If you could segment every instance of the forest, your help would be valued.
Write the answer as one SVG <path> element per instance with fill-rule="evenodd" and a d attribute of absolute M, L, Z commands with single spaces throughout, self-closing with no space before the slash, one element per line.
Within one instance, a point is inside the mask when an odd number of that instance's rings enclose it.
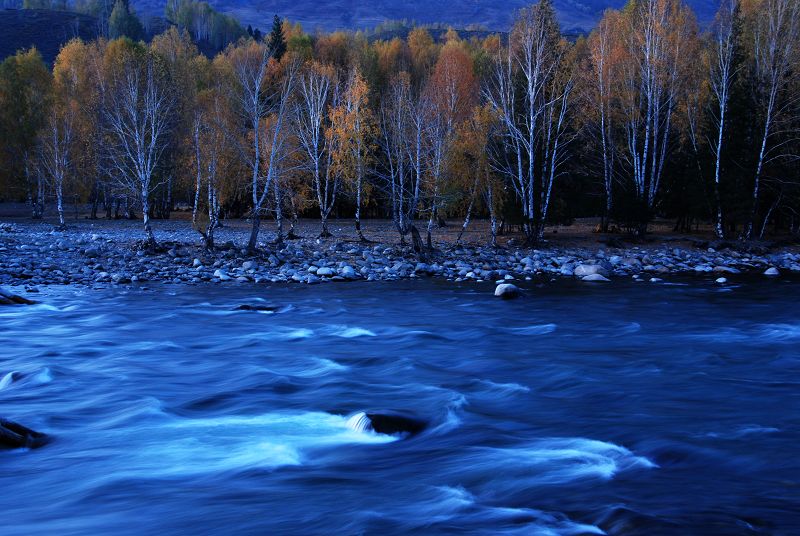
<path fill-rule="evenodd" d="M 602 217 L 598 230 L 644 235 L 654 218 L 674 218 L 676 231 L 686 232 L 709 222 L 717 238 L 755 240 L 774 234 L 800 236 L 800 76 L 800 0 L 723 0 L 711 25 L 701 29 L 691 9 L 679 0 L 632 0 L 620 10 L 608 10 L 590 35 L 567 39 L 562 35 L 550 0 L 543 0 L 519 11 L 508 33 L 464 38 L 452 29 L 434 39 L 426 28 L 416 27 L 404 38 L 378 39 L 361 32 L 306 33 L 300 26 L 276 17 L 271 32 L 247 31 L 212 58 L 200 52 L 194 41 L 211 36 L 186 2 L 169 4 L 178 22 L 145 43 L 136 24 L 117 14 L 115 36 L 66 43 L 50 68 L 35 49 L 21 50 L 0 64 L 0 201 L 27 201 L 32 218 L 42 218 L 46 204 L 55 204 L 62 228 L 67 225 L 67 204 L 89 204 L 89 218 L 141 217 L 147 242 L 156 245 L 152 220 L 166 218 L 177 209 L 191 211 L 192 224 L 212 250 L 215 230 L 227 218 L 247 217 L 252 225 L 248 247 L 255 250 L 262 220 L 275 219 L 279 240 L 290 238 L 299 217 L 318 217 L 321 237 L 330 236 L 329 220 L 353 217 L 359 238 L 363 218 L 391 218 L 400 237 L 431 241 L 444 220 L 457 218 L 465 229 L 473 218 L 489 218 L 493 244 L 499 231 L 512 226 L 521 230 L 528 245 L 543 240 L 546 226 L 588 216 Z"/>

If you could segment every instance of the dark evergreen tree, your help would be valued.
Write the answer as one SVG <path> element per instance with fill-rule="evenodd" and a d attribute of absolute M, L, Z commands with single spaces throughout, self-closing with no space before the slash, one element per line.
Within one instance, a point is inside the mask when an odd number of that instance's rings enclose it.
<path fill-rule="evenodd" d="M 137 40 L 142 39 L 145 35 L 144 29 L 139 19 L 130 9 L 128 0 L 117 0 L 110 15 L 109 22 L 109 33 L 112 38 L 127 37 L 133 40 Z"/>
<path fill-rule="evenodd" d="M 268 42 L 270 48 L 273 52 L 273 56 L 276 60 L 280 61 L 283 56 L 286 52 L 287 48 L 285 37 L 284 35 L 282 22 L 276 13 L 273 20 L 273 26 L 270 34 L 269 43 Z"/>

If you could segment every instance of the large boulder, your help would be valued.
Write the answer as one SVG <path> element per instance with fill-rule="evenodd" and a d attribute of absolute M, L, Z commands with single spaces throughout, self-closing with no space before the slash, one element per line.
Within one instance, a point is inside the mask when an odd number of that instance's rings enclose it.
<path fill-rule="evenodd" d="M 780 272 L 777 268 L 773 267 L 769 267 L 764 273 L 764 275 L 768 276 L 772 276 L 772 277 L 781 275 L 780 274 Z"/>
<path fill-rule="evenodd" d="M 574 270 L 574 276 L 584 278 L 582 277 L 599 274 L 604 276 L 608 275 L 608 271 L 600 264 L 581 264 L 576 266 Z"/>
<path fill-rule="evenodd" d="M 0 418 L 0 448 L 12 449 L 19 448 L 36 448 L 45 444 L 49 439 L 47 435 L 30 429 L 14 422 Z"/>
<path fill-rule="evenodd" d="M 0 305 L 28 304 L 36 303 L 33 301 L 14 294 L 8 290 L 0 286 Z"/>
<path fill-rule="evenodd" d="M 347 422 L 347 426 L 355 431 L 364 432 L 372 432 L 389 435 L 394 435 L 413 436 L 423 431 L 427 426 L 427 422 L 402 412 L 390 411 L 370 412 L 360 412 L 356 413 L 349 418 Z"/>
<path fill-rule="evenodd" d="M 521 290 L 516 286 L 512 284 L 508 283 L 501 283 L 495 288 L 494 296 L 499 297 L 505 299 L 511 299 L 519 297 L 521 294 Z"/>

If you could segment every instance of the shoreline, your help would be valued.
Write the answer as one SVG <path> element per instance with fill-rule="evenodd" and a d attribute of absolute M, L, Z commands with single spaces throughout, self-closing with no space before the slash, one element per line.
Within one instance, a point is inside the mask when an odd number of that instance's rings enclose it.
<path fill-rule="evenodd" d="M 122 285 L 149 282 L 183 284 L 220 283 L 291 283 L 312 284 L 341 281 L 392 281 L 432 277 L 453 282 L 491 282 L 538 281 L 549 278 L 567 278 L 599 283 L 621 278 L 654 282 L 671 277 L 693 275 L 708 276 L 722 284 L 732 277 L 800 275 L 800 253 L 796 248 L 784 247 L 765 252 L 753 253 L 736 250 L 679 246 L 666 239 L 652 243 L 614 247 L 602 244 L 575 246 L 545 244 L 538 248 L 507 246 L 498 249 L 474 244 L 437 244 L 439 248 L 421 258 L 407 246 L 384 242 L 363 243 L 338 237 L 327 239 L 306 238 L 287 241 L 280 247 L 267 243 L 257 255 L 250 255 L 234 243 L 244 229 L 222 229 L 220 248 L 210 253 L 203 249 L 199 235 L 190 228 L 156 229 L 163 252 L 147 253 L 137 248 L 143 235 L 137 226 L 109 221 L 99 224 L 80 222 L 61 232 L 44 223 L 5 222 L 0 219 L 0 285 L 23 287 L 34 293 L 37 286 L 56 285 L 94 286 L 100 284 Z M 271 233 L 265 230 L 261 237 L 267 239 Z M 187 222 L 175 222 L 186 227 Z"/>

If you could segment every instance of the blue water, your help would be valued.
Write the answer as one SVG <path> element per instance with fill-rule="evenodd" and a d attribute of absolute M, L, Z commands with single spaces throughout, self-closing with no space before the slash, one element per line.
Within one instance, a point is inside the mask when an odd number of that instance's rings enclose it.
<path fill-rule="evenodd" d="M 491 295 L 492 286 L 421 282 L 259 287 L 247 286 L 153 287 L 135 290 L 50 288 L 37 295 L 40 305 L 0 309 L 0 415 L 54 436 L 53 442 L 37 450 L 0 451 L 0 534 L 604 534 L 800 534 L 800 284 L 769 281 L 724 288 L 698 282 L 679 285 L 617 282 L 603 286 L 570 282 L 531 287 L 523 299 L 502 302 Z M 403 439 L 348 427 L 347 418 L 360 410 L 403 410 L 430 422 L 424 433 Z M 275 313 L 232 310 L 239 304 L 279 305 Z"/>

